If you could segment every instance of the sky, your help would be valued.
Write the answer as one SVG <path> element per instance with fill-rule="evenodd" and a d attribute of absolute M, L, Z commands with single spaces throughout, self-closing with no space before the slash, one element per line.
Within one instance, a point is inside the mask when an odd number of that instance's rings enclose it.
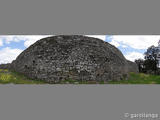
<path fill-rule="evenodd" d="M 147 48 L 153 45 L 157 46 L 160 39 L 160 35 L 85 35 L 88 36 L 98 38 L 99 38 L 113 45 L 119 49 L 122 52 L 126 59 L 133 61 L 136 59 L 140 58 L 144 59 L 144 55 L 143 55 Z M 15 60 L 18 55 L 24 50 L 37 41 L 43 38 L 48 37 L 53 35 L 0 35 L 0 64 L 6 63 L 10 63 L 14 60 Z"/>

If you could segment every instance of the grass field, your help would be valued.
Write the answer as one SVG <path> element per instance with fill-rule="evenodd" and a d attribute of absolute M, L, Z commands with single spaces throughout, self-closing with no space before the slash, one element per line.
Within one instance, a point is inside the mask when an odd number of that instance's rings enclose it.
<path fill-rule="evenodd" d="M 43 81 L 33 80 L 26 77 L 25 76 L 18 73 L 9 71 L 6 69 L 4 70 L 0 69 L 0 84 L 44 84 L 44 82 Z"/>
<path fill-rule="evenodd" d="M 134 73 L 130 73 L 130 76 L 128 80 L 116 81 L 110 81 L 109 84 L 160 84 L 160 76 L 156 75 L 152 75 L 141 73 L 136 73 L 138 74 Z"/>
<path fill-rule="evenodd" d="M 61 84 L 160 84 L 160 76 L 144 74 L 142 73 L 135 74 L 137 73 L 130 73 L 130 76 L 128 80 L 115 81 L 111 81 L 107 83 L 102 82 L 98 83 L 94 81 L 86 82 L 87 81 L 80 82 L 73 80 L 67 80 L 60 83 Z M 9 71 L 6 69 L 4 70 L 0 69 L 0 84 L 46 84 L 45 82 L 38 80 L 33 80 L 26 77 L 25 76 L 18 73 Z"/>

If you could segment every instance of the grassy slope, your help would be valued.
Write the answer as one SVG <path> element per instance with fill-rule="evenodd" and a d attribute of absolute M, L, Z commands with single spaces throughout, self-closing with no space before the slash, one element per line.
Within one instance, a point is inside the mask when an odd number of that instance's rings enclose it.
<path fill-rule="evenodd" d="M 11 72 L 7 70 L 4 70 L 0 69 L 0 84 L 11 84 L 9 83 L 18 84 L 45 84 L 45 82 L 36 80 L 33 80 L 26 77 L 25 76 L 15 72 Z M 111 81 L 107 83 L 110 84 L 160 84 L 160 76 L 153 75 L 149 75 L 141 73 L 137 74 L 133 73 L 130 73 L 130 76 L 128 80 L 115 81 Z M 93 81 L 89 82 L 83 81 L 85 82 L 79 82 L 72 80 L 66 80 L 68 81 L 64 81 L 60 84 L 67 84 L 65 83 L 74 84 L 97 84 L 97 83 Z M 105 84 L 102 82 L 100 83 L 98 84 Z"/>
<path fill-rule="evenodd" d="M 23 75 L 20 74 L 15 72 L 11 72 L 7 70 L 4 70 L 0 69 L 0 84 L 11 84 L 9 83 L 17 84 L 43 84 L 45 83 L 41 81 L 37 81 L 30 79 L 29 79 Z"/>
<path fill-rule="evenodd" d="M 134 73 L 130 73 L 130 76 L 128 80 L 116 81 L 112 81 L 108 83 L 111 84 L 160 84 L 160 76 L 156 75 L 150 75 L 142 73 L 137 73 L 139 74 Z"/>

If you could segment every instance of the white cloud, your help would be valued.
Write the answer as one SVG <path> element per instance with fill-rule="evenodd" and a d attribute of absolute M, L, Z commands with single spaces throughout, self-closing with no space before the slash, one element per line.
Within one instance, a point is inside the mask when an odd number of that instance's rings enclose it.
<path fill-rule="evenodd" d="M 135 52 L 131 52 L 125 55 L 126 59 L 130 60 L 131 61 L 135 61 L 135 59 L 139 59 L 139 58 L 143 59 L 144 57 L 143 53 Z"/>
<path fill-rule="evenodd" d="M 27 48 L 28 47 L 37 41 L 37 39 L 35 40 L 27 40 L 24 42 L 24 46 Z"/>
<path fill-rule="evenodd" d="M 157 44 L 160 39 L 160 36 L 158 35 L 114 35 L 110 37 L 114 43 L 115 42 L 121 43 L 123 44 L 131 47 L 137 49 L 146 49 L 152 45 L 156 45 L 155 46 L 159 44 Z"/>
<path fill-rule="evenodd" d="M 109 43 L 117 47 L 121 46 L 120 45 L 117 41 L 113 40 Z"/>
<path fill-rule="evenodd" d="M 17 42 L 24 41 L 24 46 L 27 47 L 28 47 L 32 44 L 36 42 L 36 41 L 42 39 L 40 38 L 44 38 L 52 35 L 0 35 L 0 46 L 4 45 L 3 44 L 3 40 L 6 44 L 10 44 L 12 42 Z"/>
<path fill-rule="evenodd" d="M 97 38 L 102 39 L 100 40 L 105 40 L 106 39 L 106 35 L 84 35 L 87 36 Z"/>
<path fill-rule="evenodd" d="M 25 36 L 26 40 L 25 39 L 24 46 L 27 47 L 28 47 L 37 41 L 41 39 L 47 37 L 52 36 L 54 35 L 28 35 L 30 36 Z"/>
<path fill-rule="evenodd" d="M 8 47 L 1 49 L 0 52 L 0 64 L 5 63 L 11 63 L 14 59 L 15 61 L 16 57 L 24 50 L 16 49 L 12 49 Z"/>
<path fill-rule="evenodd" d="M 123 48 L 127 48 L 127 46 L 126 45 L 122 45 Z"/>
<path fill-rule="evenodd" d="M 20 35 L 0 35 L 0 41 L 4 41 L 6 44 L 10 44 L 10 42 L 18 42 L 22 40 L 24 41 L 25 39 L 26 38 Z"/>
<path fill-rule="evenodd" d="M 3 46 L 3 42 L 0 38 L 0 46 Z"/>

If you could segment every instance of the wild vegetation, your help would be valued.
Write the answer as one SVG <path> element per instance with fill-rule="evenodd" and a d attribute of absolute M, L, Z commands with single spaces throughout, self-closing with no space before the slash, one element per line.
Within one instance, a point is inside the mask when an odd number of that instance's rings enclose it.
<path fill-rule="evenodd" d="M 134 61 L 137 63 L 138 67 L 140 73 L 146 73 L 158 75 L 160 74 L 159 62 L 158 57 L 160 57 L 159 54 L 159 49 L 156 47 L 152 45 L 153 46 L 150 46 L 144 54 L 144 60 L 142 59 L 138 59 Z"/>
<path fill-rule="evenodd" d="M 20 74 L 16 72 L 10 71 L 6 69 L 0 69 L 0 84 L 44 84 L 44 82 L 42 81 L 37 80 L 33 80 L 28 78 L 23 75 Z"/>
<path fill-rule="evenodd" d="M 113 81 L 106 82 L 100 81 L 102 82 L 90 81 L 91 82 L 84 81 L 68 80 L 63 81 L 60 83 L 58 84 L 160 84 L 160 76 L 156 75 L 152 75 L 141 73 L 130 73 L 130 75 L 128 79 L 129 80 Z M 45 82 L 38 80 L 34 80 L 30 79 L 19 73 L 7 70 L 8 69 L 0 69 L 0 84 L 46 84 Z"/>
<path fill-rule="evenodd" d="M 109 84 L 160 84 L 160 76 L 158 75 L 154 75 L 142 73 L 130 73 L 129 79 L 128 80 L 114 81 L 110 81 Z"/>

